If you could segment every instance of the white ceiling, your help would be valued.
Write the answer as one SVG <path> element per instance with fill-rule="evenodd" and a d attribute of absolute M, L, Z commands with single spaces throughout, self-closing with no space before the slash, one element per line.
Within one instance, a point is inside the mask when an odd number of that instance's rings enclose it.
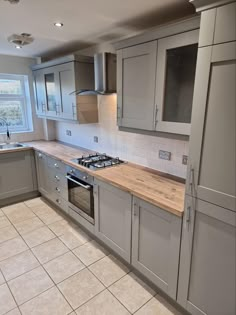
<path fill-rule="evenodd" d="M 0 54 L 4 54 L 24 56 L 44 56 L 70 52 L 90 46 L 92 44 L 128 36 L 139 32 L 149 27 L 174 19 L 189 15 L 194 12 L 193 6 L 186 0 L 78 0 L 20 0 L 20 4 L 14 5 L 10 4 L 8 1 L 0 0 Z M 7 42 L 7 37 L 15 33 L 19 34 L 24 32 L 32 34 L 34 38 L 34 42 L 20 50 L 16 50 L 14 46 Z M 64 22 L 64 27 L 59 29 L 52 24 L 57 21 Z"/>

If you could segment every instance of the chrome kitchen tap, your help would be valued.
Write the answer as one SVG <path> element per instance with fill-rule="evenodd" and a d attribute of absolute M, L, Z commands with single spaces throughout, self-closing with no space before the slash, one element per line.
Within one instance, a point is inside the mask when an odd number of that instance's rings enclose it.
<path fill-rule="evenodd" d="M 2 118 L 0 118 L 0 126 L 4 126 L 5 124 L 6 128 L 6 132 L 7 140 L 8 143 L 11 139 L 11 138 L 8 126 L 9 126 L 9 123 L 7 122 L 8 121 Z"/>

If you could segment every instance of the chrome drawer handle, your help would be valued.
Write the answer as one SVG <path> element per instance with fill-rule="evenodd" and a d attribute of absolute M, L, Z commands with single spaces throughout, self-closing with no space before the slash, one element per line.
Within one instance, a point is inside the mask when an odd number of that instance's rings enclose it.
<path fill-rule="evenodd" d="M 57 187 L 56 186 L 56 191 L 60 193 L 62 191 Z"/>
<path fill-rule="evenodd" d="M 61 201 L 58 199 L 56 199 L 56 202 L 59 204 L 61 204 Z"/>
<path fill-rule="evenodd" d="M 60 177 L 56 175 L 53 177 L 58 181 L 60 181 Z"/>
<path fill-rule="evenodd" d="M 58 164 L 56 162 L 54 165 L 55 168 L 59 168 Z"/>

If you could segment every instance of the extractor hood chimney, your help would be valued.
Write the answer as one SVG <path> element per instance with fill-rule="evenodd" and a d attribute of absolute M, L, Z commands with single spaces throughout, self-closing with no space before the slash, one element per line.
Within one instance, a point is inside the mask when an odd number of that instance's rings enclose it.
<path fill-rule="evenodd" d="M 94 63 L 95 85 L 95 90 L 84 90 L 76 91 L 77 96 L 78 95 L 105 95 L 109 94 L 116 93 L 116 54 L 109 53 L 106 52 L 100 53 L 94 55 Z"/>

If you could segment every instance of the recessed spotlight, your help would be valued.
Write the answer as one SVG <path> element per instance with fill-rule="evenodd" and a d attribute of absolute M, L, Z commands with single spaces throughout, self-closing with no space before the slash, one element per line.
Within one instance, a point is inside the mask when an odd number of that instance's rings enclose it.
<path fill-rule="evenodd" d="M 55 21 L 54 26 L 59 27 L 63 27 L 63 23 L 60 22 L 56 22 Z"/>
<path fill-rule="evenodd" d="M 18 45 L 16 45 L 15 48 L 18 49 L 22 49 L 22 46 Z"/>

